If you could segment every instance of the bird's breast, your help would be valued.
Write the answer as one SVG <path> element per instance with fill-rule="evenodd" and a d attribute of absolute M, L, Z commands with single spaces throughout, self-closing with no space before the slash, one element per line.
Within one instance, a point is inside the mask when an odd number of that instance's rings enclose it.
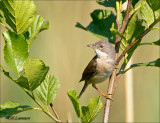
<path fill-rule="evenodd" d="M 106 60 L 98 58 L 97 57 L 96 63 L 97 61 L 96 73 L 95 74 L 91 79 L 92 83 L 96 84 L 99 83 L 100 83 L 104 81 L 109 77 L 110 77 L 110 76 L 112 73 L 114 66 L 114 60 L 110 59 L 104 59 Z"/>

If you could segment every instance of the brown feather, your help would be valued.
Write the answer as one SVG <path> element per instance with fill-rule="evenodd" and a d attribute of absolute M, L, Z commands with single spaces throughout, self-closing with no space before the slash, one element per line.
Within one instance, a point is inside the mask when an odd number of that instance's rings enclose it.
<path fill-rule="evenodd" d="M 90 79 L 96 72 L 96 70 L 97 62 L 96 64 L 97 55 L 95 56 L 94 57 L 89 63 L 85 69 L 82 75 L 82 77 L 80 81 L 80 82 L 86 80 Z"/>

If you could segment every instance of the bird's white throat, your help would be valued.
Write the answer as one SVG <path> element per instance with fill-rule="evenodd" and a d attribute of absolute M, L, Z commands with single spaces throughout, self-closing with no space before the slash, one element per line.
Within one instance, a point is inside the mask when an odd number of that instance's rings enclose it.
<path fill-rule="evenodd" d="M 96 49 L 95 50 L 96 54 L 101 57 L 107 57 L 109 55 L 107 53 L 100 51 L 102 50 Z"/>

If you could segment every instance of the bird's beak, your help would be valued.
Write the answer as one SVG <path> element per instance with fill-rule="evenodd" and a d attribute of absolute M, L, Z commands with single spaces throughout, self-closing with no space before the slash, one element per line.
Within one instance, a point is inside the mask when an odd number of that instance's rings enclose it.
<path fill-rule="evenodd" d="M 94 44 L 91 44 L 87 45 L 88 47 L 95 48 L 95 45 Z"/>

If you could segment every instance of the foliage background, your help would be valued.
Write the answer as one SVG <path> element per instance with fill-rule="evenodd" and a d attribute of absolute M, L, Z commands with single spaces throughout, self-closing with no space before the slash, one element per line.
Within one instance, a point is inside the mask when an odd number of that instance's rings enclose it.
<path fill-rule="evenodd" d="M 67 120 L 72 121 L 78 121 L 72 105 L 67 95 L 67 90 L 74 89 L 78 92 L 82 89 L 83 83 L 78 83 L 82 73 L 87 64 L 95 54 L 93 50 L 85 46 L 88 44 L 93 43 L 99 40 L 99 39 L 88 33 L 82 30 L 75 27 L 76 22 L 79 22 L 87 26 L 90 21 L 91 21 L 90 14 L 93 10 L 100 8 L 104 8 L 96 3 L 95 1 L 35 1 L 38 11 L 37 13 L 41 15 L 45 20 L 49 20 L 50 25 L 50 29 L 39 34 L 33 43 L 30 50 L 30 57 L 37 57 L 44 61 L 47 66 L 50 66 L 49 74 L 54 74 L 59 78 L 60 82 L 60 88 L 54 103 L 53 103 L 63 122 Z M 159 92 L 160 72 L 158 68 L 154 67 L 142 67 L 133 69 L 134 93 L 134 118 L 135 122 L 159 122 Z M 0 101 L 1 104 L 10 101 L 14 101 L 18 102 L 23 105 L 26 104 L 36 106 L 36 104 L 17 86 L 7 78 L 0 72 L 1 92 L 1 97 Z M 124 91 L 125 87 L 124 85 L 125 77 L 121 77 L 120 81 L 114 97 L 114 101 L 112 105 L 112 108 L 110 116 L 110 122 L 125 122 L 125 102 Z M 133 63 L 152 61 L 159 57 L 159 47 L 155 46 L 140 46 L 135 52 L 133 56 Z M 28 111 L 17 115 L 17 116 L 30 117 L 31 119 L 23 122 L 52 122 L 52 120 L 42 112 L 36 111 Z M 94 97 L 99 95 L 90 85 L 80 100 L 81 105 L 87 105 L 89 98 Z M 142 42 L 152 42 L 158 40 L 160 36 L 159 30 L 154 30 L 147 35 L 143 38 Z M 4 61 L 3 54 L 4 41 L 2 35 L 0 35 L 0 59 L 2 65 L 9 71 Z M 103 83 L 98 85 L 99 88 L 106 93 L 108 80 Z M 95 122 L 102 121 L 104 111 L 102 109 L 94 121 Z M 3 122 L 21 122 L 23 121 L 9 121 L 4 119 L 0 119 L 2 123 Z M 0 34 L 4 31 L 4 27 L 0 29 Z M 105 99 L 102 97 L 102 101 L 104 104 Z"/>

